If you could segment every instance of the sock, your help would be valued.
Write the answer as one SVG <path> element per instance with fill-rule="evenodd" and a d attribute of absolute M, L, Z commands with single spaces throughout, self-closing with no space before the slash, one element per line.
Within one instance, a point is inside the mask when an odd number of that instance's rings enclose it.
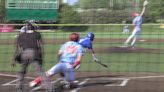
<path fill-rule="evenodd" d="M 38 77 L 33 81 L 37 84 L 40 84 L 42 80 L 42 77 Z"/>

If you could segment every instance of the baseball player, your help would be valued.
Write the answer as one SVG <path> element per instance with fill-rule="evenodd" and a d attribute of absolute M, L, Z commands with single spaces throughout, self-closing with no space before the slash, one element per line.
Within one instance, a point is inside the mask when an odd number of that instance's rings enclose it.
<path fill-rule="evenodd" d="M 145 11 L 145 8 L 148 3 L 146 0 L 143 5 L 143 8 L 141 13 L 140 14 L 138 13 L 133 13 L 132 16 L 136 18 L 133 19 L 133 22 L 134 28 L 132 33 L 124 43 L 126 45 L 126 47 L 131 40 L 132 40 L 131 44 L 130 45 L 133 49 L 135 47 L 135 43 L 136 41 L 139 37 L 141 32 L 141 28 L 143 20 L 143 18 L 142 17 Z"/>
<path fill-rule="evenodd" d="M 93 32 L 88 32 L 85 37 L 80 39 L 78 42 L 82 47 L 88 49 L 90 53 L 91 51 L 92 55 L 93 61 L 98 61 L 97 56 L 96 58 L 95 52 L 93 48 L 92 43 L 94 40 L 95 35 L 94 34 Z M 79 65 L 75 68 L 76 70 L 80 68 L 80 65 Z M 61 76 L 64 76 L 64 74 L 60 73 Z"/>
<path fill-rule="evenodd" d="M 96 57 L 95 53 L 93 49 L 92 43 L 94 39 L 95 36 L 93 32 L 88 32 L 85 37 L 80 39 L 78 42 L 81 46 L 85 49 L 85 48 L 89 50 L 89 52 L 93 53 L 92 54 L 93 61 L 98 61 L 98 59 Z M 80 65 L 79 65 L 74 69 L 78 70 L 80 67 Z M 64 77 L 64 74 L 62 73 L 59 74 L 63 77 Z"/>
<path fill-rule="evenodd" d="M 129 33 L 130 30 L 129 29 L 128 25 L 125 25 L 123 28 L 123 32 L 121 33 L 125 34 Z"/>
<path fill-rule="evenodd" d="M 72 33 L 70 36 L 70 41 L 69 41 L 62 45 L 59 51 L 58 52 L 58 60 L 59 62 L 46 72 L 46 76 L 48 77 L 52 77 L 52 76 L 57 74 L 58 73 L 63 73 L 65 75 L 64 78 L 69 84 L 69 88 L 71 88 L 75 87 L 75 83 L 74 82 L 75 78 L 75 74 L 74 70 L 79 64 L 80 66 L 80 62 L 82 57 L 83 52 L 83 48 L 78 42 L 79 38 L 79 34 L 75 33 Z M 39 77 L 34 80 L 35 81 L 30 82 L 30 86 L 33 87 L 40 84 L 42 80 L 42 79 L 43 78 Z"/>
<path fill-rule="evenodd" d="M 86 36 L 85 37 L 80 39 L 79 41 L 79 45 L 80 44 L 84 47 L 82 48 L 86 48 L 92 53 L 92 57 L 94 61 L 98 61 L 98 60 L 93 49 L 92 43 L 94 39 L 95 36 L 93 32 L 88 32 Z"/>

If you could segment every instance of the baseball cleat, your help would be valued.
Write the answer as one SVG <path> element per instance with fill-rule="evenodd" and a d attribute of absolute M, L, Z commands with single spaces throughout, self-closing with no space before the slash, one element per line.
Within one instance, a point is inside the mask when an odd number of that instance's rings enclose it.
<path fill-rule="evenodd" d="M 43 89 L 43 87 L 41 86 L 37 86 L 33 88 L 30 92 L 38 91 L 39 90 Z"/>
<path fill-rule="evenodd" d="M 38 84 L 34 81 L 32 81 L 29 83 L 29 87 L 36 87 L 37 85 Z"/>

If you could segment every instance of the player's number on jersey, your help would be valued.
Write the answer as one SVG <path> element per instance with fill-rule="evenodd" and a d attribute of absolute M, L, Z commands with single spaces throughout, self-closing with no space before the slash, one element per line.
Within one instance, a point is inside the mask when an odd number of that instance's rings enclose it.
<path fill-rule="evenodd" d="M 68 46 L 66 49 L 66 51 L 69 53 L 73 53 L 71 54 L 75 53 L 76 49 L 76 46 Z"/>

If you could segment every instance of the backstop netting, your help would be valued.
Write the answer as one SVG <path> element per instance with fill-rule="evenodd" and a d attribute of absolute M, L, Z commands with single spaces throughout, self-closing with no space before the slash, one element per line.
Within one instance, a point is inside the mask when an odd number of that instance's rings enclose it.
<path fill-rule="evenodd" d="M 161 14 L 154 13 L 153 9 L 155 7 L 160 9 L 160 3 L 152 3 L 152 0 L 149 1 L 150 6 L 147 6 L 143 17 L 143 21 L 142 30 L 136 42 L 134 47 L 129 44 L 125 44 L 125 42 L 132 33 L 135 26 L 131 24 L 133 19 L 134 18 L 130 15 L 135 12 L 140 12 L 142 9 L 143 1 L 139 0 L 81 0 L 69 3 L 69 0 L 63 0 L 61 7 L 59 4 L 59 10 L 55 12 L 55 18 L 51 15 L 52 20 L 40 20 L 37 17 L 36 24 L 38 27 L 37 31 L 41 33 L 43 40 L 44 44 L 43 65 L 46 71 L 57 63 L 58 63 L 57 56 L 58 51 L 61 45 L 69 40 L 69 35 L 74 32 L 80 33 L 80 38 L 85 37 L 88 32 L 92 32 L 95 34 L 95 38 L 93 42 L 93 49 L 98 60 L 102 63 L 107 65 L 109 67 L 104 67 L 100 64 L 94 61 L 93 60 L 91 52 L 87 49 L 85 49 L 85 53 L 82 59 L 80 68 L 77 70 L 75 70 L 76 74 L 76 82 L 79 86 L 76 88 L 67 90 L 63 88 L 61 92 L 129 92 L 163 92 L 164 78 L 164 56 L 163 58 L 164 52 L 164 24 L 162 24 L 163 19 Z M 25 25 L 23 20 L 11 20 L 5 19 L 2 14 L 3 19 L 0 25 L 0 90 L 7 92 L 14 92 L 17 81 L 17 74 L 20 69 L 20 64 L 16 64 L 16 67 L 11 67 L 11 62 L 13 59 L 13 55 L 16 48 L 15 45 L 15 41 L 18 36 L 20 32 L 21 27 Z M 25 80 L 25 92 L 28 92 L 33 89 L 28 86 L 28 83 L 37 77 L 32 66 L 30 66 L 27 74 Z M 53 76 L 51 81 L 55 86 L 63 77 L 58 75 Z M 38 92 L 46 92 L 42 89 L 39 89 Z M 153 14 L 158 14 L 155 18 Z M 48 0 L 52 2 L 54 0 Z M 24 1 L 20 2 L 24 4 Z M 31 17 L 29 20 L 33 19 Z M 30 0 L 31 4 L 32 0 Z M 15 0 L 8 0 L 11 1 Z"/>
<path fill-rule="evenodd" d="M 93 61 L 91 53 L 87 49 L 84 56 L 82 60 L 81 66 L 79 70 L 77 70 L 77 79 L 81 82 L 88 79 L 88 81 L 83 85 L 86 85 L 87 90 L 93 90 L 97 88 L 104 90 L 109 89 L 118 92 L 125 90 L 127 92 L 142 92 L 147 91 L 154 92 L 152 91 L 160 92 L 163 90 L 161 85 L 163 84 L 163 64 L 164 66 L 163 59 L 163 52 L 164 54 L 163 45 L 163 32 L 162 25 L 151 24 L 147 24 L 143 25 L 142 32 L 139 39 L 138 39 L 134 48 L 125 46 L 124 43 L 128 37 L 131 33 L 133 26 L 128 24 L 130 32 L 125 34 L 123 31 L 123 27 L 126 25 L 116 24 L 102 24 L 94 25 L 90 24 L 86 25 L 72 25 L 45 25 L 52 27 L 56 26 L 55 29 L 45 29 L 39 30 L 41 33 L 44 40 L 44 67 L 46 71 L 58 62 L 56 57 L 59 49 L 62 44 L 69 40 L 69 35 L 73 32 L 67 30 L 63 31 L 59 28 L 65 27 L 73 30 L 74 29 L 78 30 L 79 29 L 86 29 L 86 31 L 78 31 L 82 39 L 88 32 L 94 32 L 95 36 L 95 40 L 93 42 L 93 46 L 95 53 L 99 61 L 109 66 L 106 68 Z M 10 83 L 4 86 L 4 84 L 12 80 L 17 71 L 21 68 L 19 64 L 14 68 L 10 66 L 15 48 L 14 41 L 19 33 L 16 28 L 15 31 L 10 33 L 0 33 L 0 47 L 0 51 L 1 60 L 0 58 L 1 65 L 0 69 L 2 78 L 7 78 L 3 76 L 9 76 L 10 80 L 6 79 L 2 79 L 4 80 L 1 85 L 2 87 L 8 86 L 12 87 L 15 83 L 15 82 Z M 33 69 L 30 68 L 27 75 L 35 77 L 37 76 L 33 73 Z M 87 86 L 88 82 L 93 87 Z M 11 74 L 10 76 L 6 74 Z M 83 88 L 80 89 L 83 90 Z M 27 79 L 30 80 L 32 79 Z"/>

